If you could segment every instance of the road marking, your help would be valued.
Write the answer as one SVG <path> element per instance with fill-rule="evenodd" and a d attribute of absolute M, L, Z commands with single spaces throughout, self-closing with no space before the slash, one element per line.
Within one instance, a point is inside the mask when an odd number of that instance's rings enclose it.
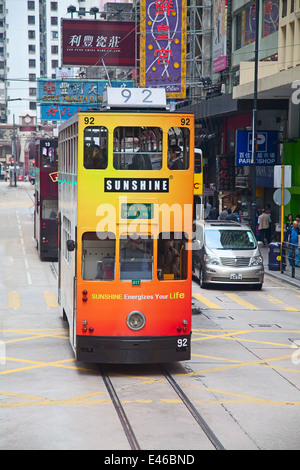
<path fill-rule="evenodd" d="M 249 302 L 238 295 L 233 293 L 225 293 L 225 295 L 235 302 L 241 306 L 242 306 L 245 308 L 253 310 L 258 310 L 260 309 Z"/>
<path fill-rule="evenodd" d="M 58 306 L 58 304 L 56 296 L 54 292 L 49 292 L 45 291 L 44 293 L 44 297 L 46 302 L 47 307 L 50 308 L 57 308 Z"/>
<path fill-rule="evenodd" d="M 19 292 L 14 291 L 12 292 L 8 292 L 8 308 L 20 308 L 21 306 L 20 296 Z"/>
<path fill-rule="evenodd" d="M 224 308 L 216 304 L 205 298 L 205 297 L 198 293 L 193 293 L 193 295 L 192 296 L 202 303 L 208 307 L 212 309 L 222 309 Z"/>
<path fill-rule="evenodd" d="M 289 311 L 299 311 L 299 309 L 285 304 L 284 302 L 274 297 L 269 294 L 264 295 L 260 294 L 270 302 L 274 304 L 284 305 L 283 306 L 284 310 Z"/>
<path fill-rule="evenodd" d="M 31 276 L 29 272 L 26 273 L 28 285 L 32 285 L 32 280 Z"/>

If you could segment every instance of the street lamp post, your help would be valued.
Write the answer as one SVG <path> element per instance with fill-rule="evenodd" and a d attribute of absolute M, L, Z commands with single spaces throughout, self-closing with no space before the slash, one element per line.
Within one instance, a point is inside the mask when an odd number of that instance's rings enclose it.
<path fill-rule="evenodd" d="M 252 223 L 252 230 L 255 236 L 256 232 L 256 165 L 257 143 L 257 103 L 258 81 L 258 62 L 259 40 L 259 27 L 260 5 L 260 0 L 256 0 L 256 18 L 255 41 L 255 57 L 254 80 L 254 90 L 253 111 L 252 134 L 252 208 L 252 215 L 251 219 Z"/>

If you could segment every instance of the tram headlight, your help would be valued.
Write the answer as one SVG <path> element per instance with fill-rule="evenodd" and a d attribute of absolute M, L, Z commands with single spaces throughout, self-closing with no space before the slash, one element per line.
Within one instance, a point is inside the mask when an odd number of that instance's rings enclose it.
<path fill-rule="evenodd" d="M 145 324 L 146 320 L 144 314 L 138 311 L 133 311 L 128 315 L 127 320 L 127 324 L 130 329 L 135 330 L 139 330 L 143 328 Z"/>

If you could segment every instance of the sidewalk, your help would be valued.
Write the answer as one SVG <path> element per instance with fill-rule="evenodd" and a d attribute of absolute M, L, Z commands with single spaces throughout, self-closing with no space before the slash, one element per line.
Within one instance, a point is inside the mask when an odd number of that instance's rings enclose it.
<path fill-rule="evenodd" d="M 268 264 L 269 255 L 269 251 L 268 246 L 264 246 L 259 248 L 263 257 L 264 263 L 265 274 L 275 278 L 281 281 L 282 282 L 286 282 L 296 287 L 300 288 L 300 267 L 295 267 L 295 276 L 293 279 L 292 274 L 292 269 L 288 262 L 286 268 L 282 274 L 280 270 L 278 271 L 270 270 Z"/>

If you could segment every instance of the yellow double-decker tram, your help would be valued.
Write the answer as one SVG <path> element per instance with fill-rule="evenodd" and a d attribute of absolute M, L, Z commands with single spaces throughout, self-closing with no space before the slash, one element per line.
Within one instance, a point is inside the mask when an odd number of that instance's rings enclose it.
<path fill-rule="evenodd" d="M 191 292 L 192 272 L 191 261 L 194 166 L 194 115 L 167 112 L 164 89 L 115 89 L 107 88 L 104 97 L 104 106 L 101 110 L 81 113 L 62 124 L 59 129 L 59 300 L 63 313 L 69 324 L 70 340 L 77 359 L 81 361 L 104 363 L 155 363 L 190 359 L 191 321 Z"/>

